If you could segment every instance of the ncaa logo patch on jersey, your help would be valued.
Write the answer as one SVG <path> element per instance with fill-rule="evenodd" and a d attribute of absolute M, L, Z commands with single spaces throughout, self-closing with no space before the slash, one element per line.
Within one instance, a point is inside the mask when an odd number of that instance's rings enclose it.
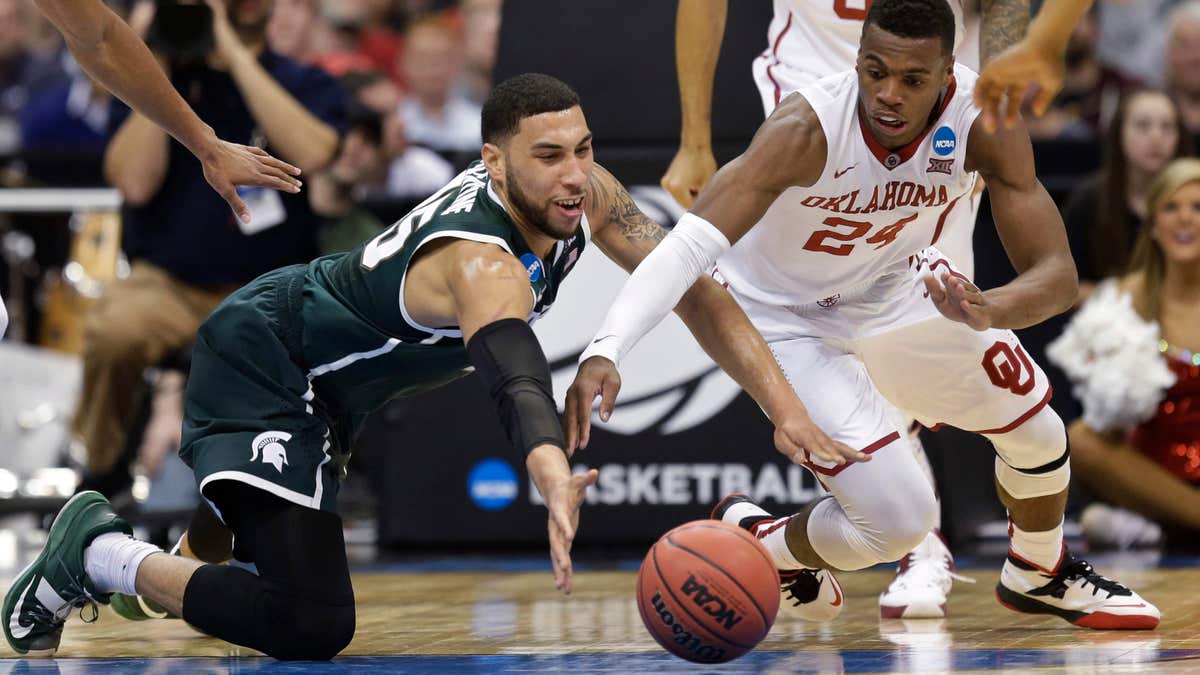
<path fill-rule="evenodd" d="M 541 260 L 533 253 L 527 253 L 522 255 L 519 259 L 528 272 L 530 282 L 536 282 L 541 279 L 543 272 L 543 265 Z"/>
<path fill-rule="evenodd" d="M 940 156 L 944 156 L 952 154 L 956 147 L 956 137 L 954 132 L 949 126 L 942 126 L 937 129 L 934 134 L 932 140 L 934 152 Z"/>

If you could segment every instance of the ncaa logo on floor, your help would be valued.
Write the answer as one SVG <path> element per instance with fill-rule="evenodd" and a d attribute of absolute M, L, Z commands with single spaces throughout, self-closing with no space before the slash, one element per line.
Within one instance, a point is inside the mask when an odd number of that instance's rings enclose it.
<path fill-rule="evenodd" d="M 956 147 L 956 137 L 953 130 L 947 126 L 942 126 L 935 131 L 932 141 L 934 152 L 940 156 L 944 156 L 952 154 Z"/>
<path fill-rule="evenodd" d="M 498 459 L 487 459 L 479 462 L 471 469 L 467 481 L 468 492 L 472 500 L 479 508 L 489 511 L 497 511 L 505 508 L 516 499 L 519 491 L 517 476 L 514 470 L 506 461 Z"/>

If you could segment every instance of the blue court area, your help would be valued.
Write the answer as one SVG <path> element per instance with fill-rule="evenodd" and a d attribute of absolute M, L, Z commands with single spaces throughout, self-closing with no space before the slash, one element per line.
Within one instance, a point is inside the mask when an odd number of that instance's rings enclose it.
<path fill-rule="evenodd" d="M 756 651 L 733 662 L 717 666 L 692 665 L 664 654 L 611 653 L 607 654 L 480 655 L 436 656 L 345 657 L 326 663 L 300 662 L 283 663 L 266 658 L 170 658 L 7 660 L 0 662 L 0 673 L 30 673 L 73 675 L 128 675 L 168 673 L 202 673 L 212 675 L 255 673 L 274 674 L 293 673 L 311 675 L 339 673 L 664 673 L 879 673 L 903 671 L 1026 671 L 1030 669 L 1093 668 L 1100 670 L 1119 670 L 1169 667 L 1177 672 L 1200 670 L 1200 649 L 1154 650 L 1152 654 L 1145 649 L 1098 651 L 1090 662 L 1081 662 L 1077 655 L 1063 650 L 1001 650 L 967 649 L 947 651 L 931 668 L 912 668 L 923 655 L 910 651 L 850 650 L 832 651 Z"/>

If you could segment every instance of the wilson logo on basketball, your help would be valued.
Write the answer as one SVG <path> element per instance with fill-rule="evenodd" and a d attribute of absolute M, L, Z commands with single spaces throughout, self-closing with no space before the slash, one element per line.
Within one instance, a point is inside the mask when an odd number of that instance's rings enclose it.
<path fill-rule="evenodd" d="M 1025 395 L 1032 390 L 1035 384 L 1035 378 L 1032 363 L 1019 344 L 1015 350 L 1005 342 L 998 341 L 985 352 L 982 364 L 992 384 L 999 388 L 1007 389 L 1017 395 Z"/>
<path fill-rule="evenodd" d="M 656 592 L 651 601 L 653 607 L 663 625 L 669 628 L 674 635 L 673 641 L 684 651 L 688 652 L 690 660 L 716 662 L 724 660 L 725 652 L 723 648 L 704 642 L 681 624 L 667 607 L 660 593 Z"/>
<path fill-rule="evenodd" d="M 724 600 L 710 591 L 706 585 L 698 582 L 692 574 L 680 587 L 681 592 L 688 597 L 706 613 L 713 617 L 727 629 L 731 629 L 739 623 L 742 619 Z"/>

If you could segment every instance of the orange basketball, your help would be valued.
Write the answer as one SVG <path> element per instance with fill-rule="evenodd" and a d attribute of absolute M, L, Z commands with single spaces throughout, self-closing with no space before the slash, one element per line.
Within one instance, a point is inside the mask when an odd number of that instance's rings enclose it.
<path fill-rule="evenodd" d="M 779 575 L 765 548 L 749 533 L 730 524 L 714 520 L 696 520 L 670 530 L 653 545 L 640 567 L 637 584 L 638 607 L 644 624 L 656 641 L 668 651 L 686 660 L 703 663 L 717 663 L 732 660 L 753 649 L 768 633 L 776 617 L 780 602 Z"/>

